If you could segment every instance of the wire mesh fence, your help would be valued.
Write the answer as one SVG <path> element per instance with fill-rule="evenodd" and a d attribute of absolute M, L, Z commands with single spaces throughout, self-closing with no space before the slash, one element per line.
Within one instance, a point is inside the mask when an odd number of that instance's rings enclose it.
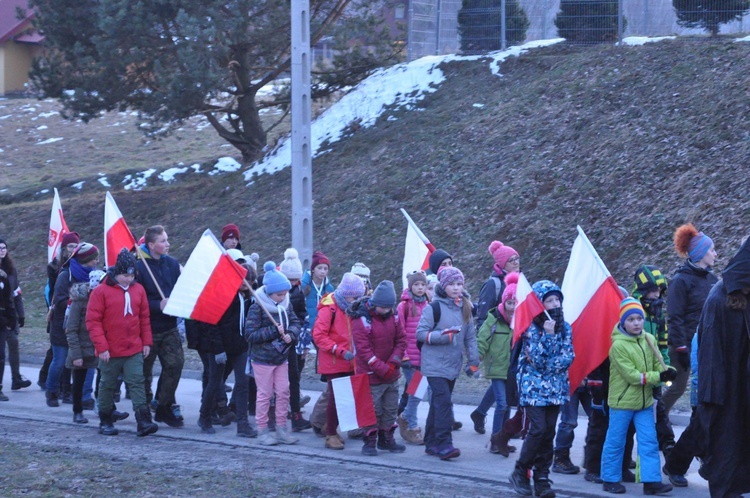
<path fill-rule="evenodd" d="M 497 50 L 530 41 L 564 37 L 569 43 L 601 43 L 614 42 L 628 36 L 674 36 L 746 33 L 750 28 L 750 19 L 745 19 L 750 10 L 750 0 L 411 0 L 407 19 L 409 60 L 427 55 L 454 53 L 476 53 Z"/>

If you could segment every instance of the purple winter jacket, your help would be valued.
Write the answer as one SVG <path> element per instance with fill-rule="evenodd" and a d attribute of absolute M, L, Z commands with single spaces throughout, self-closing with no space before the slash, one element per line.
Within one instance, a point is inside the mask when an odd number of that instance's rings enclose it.
<path fill-rule="evenodd" d="M 421 353 L 417 346 L 416 331 L 418 325 L 423 311 L 429 304 L 426 300 L 420 303 L 413 302 L 411 294 L 408 289 L 404 289 L 401 296 L 401 301 L 398 305 L 397 310 L 398 319 L 401 323 L 406 335 L 407 340 L 406 351 L 403 360 L 409 360 L 412 366 L 419 367 L 421 364 Z M 416 308 L 416 313 L 414 313 L 414 308 Z"/>

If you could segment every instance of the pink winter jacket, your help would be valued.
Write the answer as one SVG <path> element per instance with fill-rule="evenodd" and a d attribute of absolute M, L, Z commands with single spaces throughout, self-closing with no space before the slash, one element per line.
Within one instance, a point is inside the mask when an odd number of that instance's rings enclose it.
<path fill-rule="evenodd" d="M 403 361 L 409 360 L 412 365 L 417 367 L 421 365 L 421 356 L 419 348 L 417 347 L 416 332 L 423 310 L 429 304 L 426 300 L 420 303 L 413 303 L 411 294 L 408 289 L 404 289 L 401 296 L 401 301 L 397 308 L 398 318 L 405 330 L 407 341 L 406 351 L 404 356 Z M 416 313 L 413 313 L 413 307 L 416 307 Z"/>

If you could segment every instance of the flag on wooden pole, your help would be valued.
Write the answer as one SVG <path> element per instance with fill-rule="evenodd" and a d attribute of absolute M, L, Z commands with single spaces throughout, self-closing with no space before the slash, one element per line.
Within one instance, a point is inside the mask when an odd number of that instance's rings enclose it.
<path fill-rule="evenodd" d="M 351 376 L 338 378 L 331 381 L 335 399 L 335 404 L 339 421 L 339 427 L 342 432 L 375 425 L 377 424 L 372 397 L 369 384 L 368 374 L 358 374 Z"/>
<path fill-rule="evenodd" d="M 408 288 L 407 275 L 412 272 L 420 270 L 425 270 L 429 268 L 429 257 L 436 249 L 414 222 L 404 209 L 400 209 L 408 222 L 402 269 L 402 274 L 403 288 Z"/>
<path fill-rule="evenodd" d="M 107 190 L 105 199 L 104 222 L 104 243 L 105 265 L 108 268 L 116 263 L 117 255 L 124 248 L 131 252 L 135 248 L 136 241 L 132 233 L 128 227 L 121 213 L 110 192 Z"/>
<path fill-rule="evenodd" d="M 64 218 L 58 191 L 55 187 L 54 189 L 54 197 L 51 212 L 48 240 L 48 263 L 51 263 L 55 258 L 62 242 L 62 238 L 65 233 L 70 233 Z"/>

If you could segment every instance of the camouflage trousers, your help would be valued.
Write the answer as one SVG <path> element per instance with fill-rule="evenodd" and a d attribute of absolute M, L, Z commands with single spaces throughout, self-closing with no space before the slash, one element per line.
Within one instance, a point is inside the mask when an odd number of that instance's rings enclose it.
<path fill-rule="evenodd" d="M 184 353 L 178 330 L 174 328 L 164 332 L 153 333 L 153 345 L 149 355 L 144 359 L 143 368 L 145 383 L 146 399 L 149 404 L 153 398 L 152 390 L 153 368 L 157 356 L 161 366 L 161 371 L 157 387 L 156 398 L 162 406 L 171 407 L 175 402 L 175 394 L 181 375 L 184 362 Z"/>

